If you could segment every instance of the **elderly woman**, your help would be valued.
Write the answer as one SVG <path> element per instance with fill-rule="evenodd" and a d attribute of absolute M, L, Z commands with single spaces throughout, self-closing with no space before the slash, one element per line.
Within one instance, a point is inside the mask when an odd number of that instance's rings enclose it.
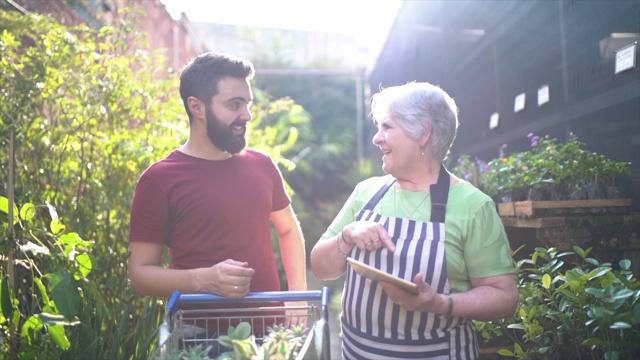
<path fill-rule="evenodd" d="M 486 321 L 513 316 L 518 300 L 515 272 L 505 231 L 492 200 L 469 183 L 450 174 L 443 165 L 455 137 L 458 125 L 457 106 L 446 92 L 433 84 L 412 82 L 405 85 L 386 88 L 372 97 L 372 116 L 378 129 L 372 141 L 383 153 L 383 171 L 389 175 L 370 178 L 359 183 L 333 222 L 312 250 L 310 261 L 313 273 L 321 280 L 336 279 L 346 272 L 342 301 L 343 359 L 477 359 L 478 355 L 474 320 Z M 388 281 L 377 281 L 361 276 L 347 261 L 348 256 L 390 274 L 417 284 L 417 294 Z"/>

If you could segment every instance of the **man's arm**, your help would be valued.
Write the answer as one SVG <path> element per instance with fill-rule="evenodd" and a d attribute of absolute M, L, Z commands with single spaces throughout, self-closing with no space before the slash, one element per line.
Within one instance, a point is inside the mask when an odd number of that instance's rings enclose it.
<path fill-rule="evenodd" d="M 254 270 L 249 268 L 247 263 L 230 260 L 226 260 L 211 267 L 184 270 L 164 268 L 161 263 L 164 248 L 162 244 L 146 242 L 129 242 L 130 255 L 128 263 L 128 273 L 131 286 L 135 293 L 142 295 L 170 297 L 174 290 L 178 290 L 184 293 L 215 293 L 226 297 L 241 298 L 248 293 L 251 280 Z"/>
<path fill-rule="evenodd" d="M 284 268 L 286 273 L 289 290 L 307 290 L 306 271 L 306 258 L 304 238 L 299 223 L 291 205 L 289 205 L 283 209 L 271 213 L 270 219 L 274 226 L 279 236 L 281 255 Z"/>

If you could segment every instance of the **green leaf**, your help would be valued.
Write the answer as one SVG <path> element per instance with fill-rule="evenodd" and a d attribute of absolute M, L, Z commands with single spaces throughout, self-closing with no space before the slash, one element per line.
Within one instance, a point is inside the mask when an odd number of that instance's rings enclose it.
<path fill-rule="evenodd" d="M 591 275 L 591 279 L 599 277 L 611 271 L 611 268 L 604 267 L 602 268 L 597 269 L 590 273 Z"/>
<path fill-rule="evenodd" d="M 249 339 L 243 340 L 232 340 L 234 351 L 234 353 L 238 359 L 250 359 L 251 355 L 255 355 L 258 353 L 258 349 L 255 343 L 255 339 L 252 334 Z"/>
<path fill-rule="evenodd" d="M 513 329 L 527 330 L 527 327 L 522 324 L 510 324 L 506 327 L 508 328 Z"/>
<path fill-rule="evenodd" d="M 10 287 L 8 276 L 3 276 L 1 282 L 0 297 L 0 301 L 2 314 L 6 319 L 10 318 L 13 312 L 13 308 L 11 296 Z"/>
<path fill-rule="evenodd" d="M 615 330 L 622 329 L 628 329 L 632 328 L 632 325 L 628 323 L 624 322 L 616 321 L 618 322 L 614 322 L 610 327 L 612 329 L 617 329 Z"/>
<path fill-rule="evenodd" d="M 585 261 L 586 262 L 591 264 L 595 266 L 599 266 L 600 264 L 597 259 L 591 258 L 586 258 Z"/>
<path fill-rule="evenodd" d="M 15 38 L 15 36 L 6 29 L 3 29 L 2 34 L 0 37 L 0 44 L 4 46 L 5 48 L 12 47 L 16 47 L 20 46 L 20 42 Z"/>
<path fill-rule="evenodd" d="M 574 244 L 573 249 L 577 255 L 584 259 L 587 255 L 583 249 L 578 246 L 575 246 Z"/>
<path fill-rule="evenodd" d="M 522 357 L 524 354 L 524 352 L 520 344 L 519 343 L 515 343 L 514 346 L 515 353 L 520 357 Z"/>
<path fill-rule="evenodd" d="M 78 321 L 69 321 L 62 315 L 47 313 L 48 312 L 43 312 L 36 315 L 40 320 L 42 324 L 47 325 L 78 325 L 81 323 Z"/>
<path fill-rule="evenodd" d="M 235 330 L 235 326 L 231 325 L 230 325 L 227 330 L 227 335 L 231 337 L 233 334 Z"/>
<path fill-rule="evenodd" d="M 36 277 L 35 276 L 34 281 L 38 288 L 42 297 L 42 302 L 46 305 L 48 305 L 50 301 L 46 288 L 42 282 L 41 278 Z"/>
<path fill-rule="evenodd" d="M 637 282 L 633 284 L 623 275 L 619 272 L 614 272 L 614 275 L 616 279 L 622 283 L 625 287 L 632 288 L 637 288 L 639 285 L 640 287 L 640 283 L 637 283 Z"/>
<path fill-rule="evenodd" d="M 625 299 L 634 295 L 635 292 L 629 289 L 622 289 L 612 294 L 611 298 L 612 300 L 616 300 Z"/>
<path fill-rule="evenodd" d="M 0 196 L 0 211 L 2 211 L 4 213 L 8 214 L 9 204 L 9 202 L 7 198 L 3 196 Z"/>
<path fill-rule="evenodd" d="M 627 259 L 622 259 L 624 260 L 620 260 L 619 263 L 620 268 L 624 270 L 630 270 L 631 266 L 631 261 Z"/>
<path fill-rule="evenodd" d="M 0 210 L 8 215 L 9 213 L 9 202 L 7 198 L 3 196 L 0 196 Z M 18 215 L 19 215 L 18 209 L 16 205 L 14 203 L 13 210 L 13 217 L 14 215 L 13 224 L 14 224 L 18 223 L 19 219 Z"/>
<path fill-rule="evenodd" d="M 604 289 L 591 288 L 587 288 L 586 290 L 585 288 L 585 292 L 594 296 L 600 298 L 604 297 L 605 292 Z"/>
<path fill-rule="evenodd" d="M 74 274 L 74 278 L 77 280 L 87 277 L 91 272 L 93 267 L 93 262 L 91 256 L 87 254 L 80 254 L 75 257 L 75 262 L 77 263 L 79 271 Z"/>
<path fill-rule="evenodd" d="M 219 335 L 218 341 L 220 345 L 227 348 L 231 348 L 232 346 L 231 337 L 227 335 L 221 335 L 220 337 Z"/>
<path fill-rule="evenodd" d="M 238 324 L 238 325 L 234 330 L 233 335 L 232 333 L 232 338 L 236 340 L 242 340 L 246 339 L 250 336 L 251 332 L 251 325 L 247 322 L 242 322 Z"/>
<path fill-rule="evenodd" d="M 595 337 L 591 337 L 593 338 L 589 338 L 582 342 L 582 345 L 589 346 L 601 346 L 606 344 L 606 343 L 603 339 Z"/>
<path fill-rule="evenodd" d="M 543 286 L 547 289 L 549 289 L 551 285 L 551 276 L 548 274 L 544 274 L 542 278 L 542 282 Z"/>
<path fill-rule="evenodd" d="M 53 234 L 58 234 L 64 231 L 66 226 L 57 219 L 53 219 L 50 223 L 50 229 Z"/>
<path fill-rule="evenodd" d="M 51 280 L 52 284 L 51 289 L 51 296 L 59 312 L 68 320 L 72 320 L 80 312 L 82 305 L 82 298 L 78 289 L 78 284 L 71 274 L 64 269 L 59 269 L 56 273 L 47 275 Z"/>
<path fill-rule="evenodd" d="M 25 203 L 20 210 L 20 217 L 24 220 L 30 220 L 34 218 L 36 213 L 35 207 L 34 205 L 30 203 Z"/>
<path fill-rule="evenodd" d="M 597 317 L 602 318 L 607 316 L 611 316 L 615 313 L 614 312 L 604 307 L 600 306 L 595 306 L 597 307 L 593 307 L 590 311 Z"/>
<path fill-rule="evenodd" d="M 507 349 L 500 349 L 499 351 L 498 349 L 498 354 L 504 356 L 515 357 L 515 354 L 511 351 Z"/>
<path fill-rule="evenodd" d="M 36 338 L 36 336 L 43 327 L 43 325 L 38 317 L 34 315 L 28 318 L 23 325 L 21 332 L 21 336 L 27 340 L 28 344 L 34 345 Z"/>
<path fill-rule="evenodd" d="M 68 350 L 71 344 L 69 340 L 66 336 L 64 327 L 61 325 L 48 325 L 48 331 L 51 337 L 58 346 L 63 350 Z"/>
<path fill-rule="evenodd" d="M 61 244 L 67 246 L 81 246 L 85 248 L 90 248 L 94 244 L 90 241 L 83 240 L 77 232 L 71 232 L 60 236 L 56 243 Z"/>

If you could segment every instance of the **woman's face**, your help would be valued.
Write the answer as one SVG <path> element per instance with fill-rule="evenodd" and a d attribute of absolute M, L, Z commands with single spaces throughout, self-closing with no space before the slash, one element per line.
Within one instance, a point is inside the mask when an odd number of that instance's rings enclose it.
<path fill-rule="evenodd" d="M 392 175 L 397 178 L 402 178 L 407 175 L 415 168 L 415 164 L 420 161 L 421 153 L 419 141 L 413 139 L 409 137 L 395 119 L 387 117 L 378 124 L 378 130 L 372 140 L 374 144 L 380 148 L 383 153 L 382 161 L 383 161 L 382 169 L 387 173 Z"/>

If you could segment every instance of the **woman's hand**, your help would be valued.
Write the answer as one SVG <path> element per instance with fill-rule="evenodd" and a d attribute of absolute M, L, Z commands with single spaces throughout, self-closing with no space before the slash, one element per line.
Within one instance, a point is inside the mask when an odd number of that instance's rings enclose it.
<path fill-rule="evenodd" d="M 342 232 L 343 240 L 347 245 L 356 246 L 362 250 L 373 251 L 385 246 L 389 251 L 393 252 L 395 247 L 390 236 L 382 224 L 374 222 L 364 221 L 356 221 L 346 226 Z"/>
<path fill-rule="evenodd" d="M 380 282 L 380 285 L 391 300 L 398 304 L 408 311 L 415 311 L 430 312 L 442 315 L 448 314 L 452 316 L 468 318 L 479 321 L 489 321 L 513 316 L 516 309 L 519 296 L 514 274 L 505 274 L 482 278 L 471 278 L 472 290 L 447 295 L 438 293 L 428 284 L 423 281 L 421 274 L 414 276 L 414 282 L 419 286 L 419 294 L 415 295 L 394 284 L 387 282 Z"/>
<path fill-rule="evenodd" d="M 446 296 L 439 294 L 427 283 L 423 281 L 422 274 L 416 274 L 413 281 L 418 285 L 419 293 L 417 294 L 412 293 L 392 283 L 381 281 L 379 283 L 382 288 L 392 301 L 398 304 L 407 311 L 421 311 L 442 314 L 446 313 L 448 304 Z"/>

